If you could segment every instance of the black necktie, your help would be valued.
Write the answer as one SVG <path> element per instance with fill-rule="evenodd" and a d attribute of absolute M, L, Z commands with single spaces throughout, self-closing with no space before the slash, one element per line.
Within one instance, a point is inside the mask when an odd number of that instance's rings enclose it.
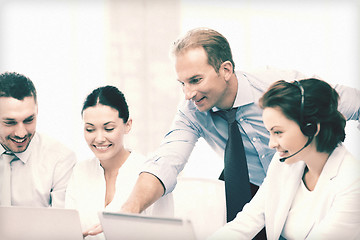
<path fill-rule="evenodd" d="M 236 115 L 237 107 L 225 112 L 225 117 L 229 125 L 228 129 L 228 133 L 229 137 L 225 148 L 224 167 L 223 175 L 225 182 L 226 197 L 227 217 L 228 222 L 233 220 L 236 216 L 236 214 L 242 210 L 243 206 L 251 200 L 251 194 L 248 170 L 245 152 L 239 128 L 236 121 Z"/>

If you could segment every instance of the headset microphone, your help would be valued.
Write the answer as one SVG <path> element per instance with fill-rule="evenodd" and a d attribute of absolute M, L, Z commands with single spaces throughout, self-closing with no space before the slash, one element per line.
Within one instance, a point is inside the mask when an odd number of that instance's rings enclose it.
<path fill-rule="evenodd" d="M 280 162 L 283 162 L 287 159 L 294 156 L 300 152 L 310 144 L 313 138 L 313 136 L 310 136 L 308 140 L 304 146 L 299 150 L 293 154 L 289 156 L 285 157 L 279 159 Z"/>

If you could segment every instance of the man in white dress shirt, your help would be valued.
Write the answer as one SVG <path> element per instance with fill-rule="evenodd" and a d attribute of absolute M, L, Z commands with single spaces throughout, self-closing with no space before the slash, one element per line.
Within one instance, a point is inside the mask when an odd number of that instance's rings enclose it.
<path fill-rule="evenodd" d="M 46 136 L 36 132 L 36 123 L 38 111 L 36 88 L 30 79 L 20 74 L 7 72 L 0 75 L 0 189 L 0 205 L 48 207 L 64 207 L 65 193 L 69 179 L 76 161 L 75 153 L 60 143 Z"/>

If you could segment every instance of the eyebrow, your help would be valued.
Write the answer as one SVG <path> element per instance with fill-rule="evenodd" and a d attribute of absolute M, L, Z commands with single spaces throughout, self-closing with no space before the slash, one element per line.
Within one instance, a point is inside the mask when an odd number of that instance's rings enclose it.
<path fill-rule="evenodd" d="M 24 119 L 26 120 L 34 119 L 35 118 L 35 114 L 33 114 L 28 117 Z"/>
<path fill-rule="evenodd" d="M 274 126 L 268 131 L 273 131 L 274 127 L 275 128 L 279 126 Z"/>
<path fill-rule="evenodd" d="M 191 77 L 186 79 L 186 80 L 190 81 L 196 79 L 200 77 L 202 77 L 202 75 L 198 74 L 192 76 Z M 177 79 L 178 82 L 183 83 L 181 80 Z"/>
<path fill-rule="evenodd" d="M 107 125 L 115 122 L 111 121 L 110 121 L 105 123 L 102 125 Z M 90 123 L 84 123 L 92 126 L 94 126 L 94 124 Z"/>
<path fill-rule="evenodd" d="M 189 78 L 189 80 L 193 80 L 203 76 L 200 75 L 198 74 L 196 75 L 195 75 Z"/>
<path fill-rule="evenodd" d="M 29 120 L 35 118 L 35 114 L 33 114 L 29 116 L 24 119 L 23 121 Z M 4 118 L 3 121 L 18 121 L 14 118 Z"/>
<path fill-rule="evenodd" d="M 12 118 L 3 118 L 3 121 L 14 121 L 16 119 Z"/>

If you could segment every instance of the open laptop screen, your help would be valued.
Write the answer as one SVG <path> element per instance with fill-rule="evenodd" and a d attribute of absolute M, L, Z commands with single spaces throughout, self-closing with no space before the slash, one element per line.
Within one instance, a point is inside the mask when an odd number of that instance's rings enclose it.
<path fill-rule="evenodd" d="M 83 240 L 79 216 L 77 211 L 72 209 L 49 208 L 33 207 L 24 207 L 12 206 L 10 207 L 0 206 L 0 239 L 3 240 L 75 240 Z"/>

